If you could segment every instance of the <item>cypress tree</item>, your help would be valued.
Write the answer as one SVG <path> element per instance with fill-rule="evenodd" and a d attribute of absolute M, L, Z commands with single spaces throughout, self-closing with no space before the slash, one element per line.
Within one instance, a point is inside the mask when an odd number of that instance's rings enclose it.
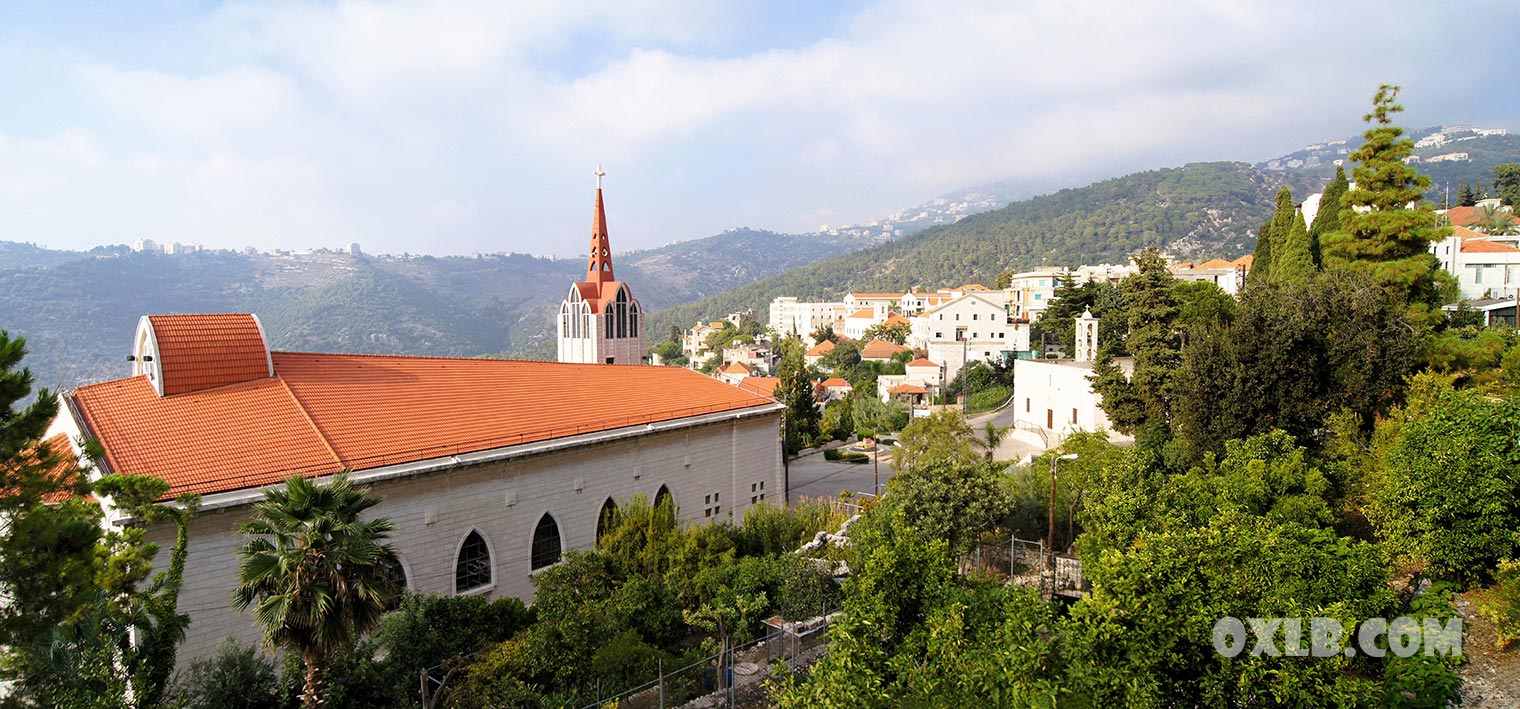
<path fill-rule="evenodd" d="M 1476 202 L 1476 196 L 1473 189 L 1463 181 L 1459 185 L 1458 202 L 1458 206 L 1475 206 Z"/>
<path fill-rule="evenodd" d="M 784 417 L 787 453 L 793 455 L 812 442 L 819 432 L 821 415 L 817 408 L 812 380 L 806 367 L 801 340 L 795 336 L 790 336 L 781 342 L 782 355 L 778 368 L 779 385 L 777 390 L 782 404 L 787 407 Z"/>
<path fill-rule="evenodd" d="M 1365 273 L 1423 319 L 1429 318 L 1439 299 L 1435 282 L 1436 258 L 1428 252 L 1430 242 L 1448 235 L 1449 229 L 1437 227 L 1437 216 L 1422 199 L 1432 181 L 1402 161 L 1413 152 L 1413 142 L 1403 136 L 1403 129 L 1392 124 L 1392 115 L 1403 110 L 1396 102 L 1398 86 L 1382 85 L 1374 97 L 1374 110 L 1363 118 L 1372 126 L 1365 134 L 1365 144 L 1349 157 L 1358 163 L 1351 173 L 1357 186 L 1347 192 L 1346 203 L 1353 208 L 1343 211 L 1341 229 L 1327 236 L 1325 247 L 1326 266 L 1347 267 Z"/>
<path fill-rule="evenodd" d="M 1276 263 L 1271 274 L 1272 283 L 1285 285 L 1300 284 L 1308 281 L 1316 269 L 1313 261 L 1309 235 L 1302 213 L 1297 213 L 1285 237 L 1280 243 L 1281 247 L 1276 257 Z"/>
<path fill-rule="evenodd" d="M 1309 231 L 1309 239 L 1312 261 L 1317 268 L 1323 264 L 1322 247 L 1323 236 L 1339 229 L 1340 223 L 1340 212 L 1344 207 L 1344 196 L 1350 185 L 1341 166 L 1337 166 L 1335 175 L 1323 192 L 1317 213 Z"/>
<path fill-rule="evenodd" d="M 1111 343 L 1102 345 L 1104 350 L 1094 367 L 1094 374 L 1089 378 L 1096 392 L 1102 396 L 1104 410 L 1117 430 L 1128 433 L 1138 433 L 1150 424 L 1169 425 L 1173 413 L 1174 379 L 1181 363 L 1180 340 L 1176 325 L 1180 310 L 1175 287 L 1176 282 L 1159 251 L 1152 247 L 1133 256 L 1138 272 L 1126 278 L 1121 285 L 1128 307 L 1128 332 L 1123 343 L 1134 358 L 1133 373 L 1127 379 L 1113 361 Z"/>
<path fill-rule="evenodd" d="M 1248 287 L 1258 283 L 1266 283 L 1271 270 L 1272 257 L 1271 250 L 1271 227 L 1272 221 L 1268 220 L 1258 228 L 1256 244 L 1250 269 L 1245 280 Z"/>

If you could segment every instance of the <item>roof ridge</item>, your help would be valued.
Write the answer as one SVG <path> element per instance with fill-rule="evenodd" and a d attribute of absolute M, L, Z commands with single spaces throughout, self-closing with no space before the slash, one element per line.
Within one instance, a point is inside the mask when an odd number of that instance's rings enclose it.
<path fill-rule="evenodd" d="M 504 362 L 540 365 L 557 365 L 583 367 L 604 367 L 609 365 L 594 363 L 580 363 L 512 358 L 480 357 L 455 357 L 432 355 L 416 355 L 372 353 L 313 352 L 274 350 L 270 354 L 305 356 L 327 356 L 356 357 L 382 359 L 434 360 L 458 362 Z M 626 366 L 644 366 L 642 365 L 622 365 Z"/>
<path fill-rule="evenodd" d="M 297 409 L 301 412 L 303 418 L 316 434 L 326 450 L 331 454 L 335 462 L 344 469 L 348 469 L 348 464 L 336 450 L 325 433 L 312 417 L 305 404 L 300 398 L 289 386 L 283 377 L 277 374 L 275 378 L 279 381 L 281 386 L 295 404 Z"/>

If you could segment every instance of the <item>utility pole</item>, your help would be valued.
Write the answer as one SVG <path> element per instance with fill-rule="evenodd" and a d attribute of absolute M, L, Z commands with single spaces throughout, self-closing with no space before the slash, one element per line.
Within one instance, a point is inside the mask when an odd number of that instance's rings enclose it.
<path fill-rule="evenodd" d="M 969 364 L 968 357 L 968 352 L 969 340 L 962 332 L 963 352 L 962 367 L 960 373 L 962 380 L 962 402 L 963 416 L 969 412 L 968 375 Z"/>
<path fill-rule="evenodd" d="M 872 446 L 873 466 L 873 494 L 878 500 L 880 497 L 879 466 L 879 458 L 880 448 L 875 439 L 871 439 Z"/>

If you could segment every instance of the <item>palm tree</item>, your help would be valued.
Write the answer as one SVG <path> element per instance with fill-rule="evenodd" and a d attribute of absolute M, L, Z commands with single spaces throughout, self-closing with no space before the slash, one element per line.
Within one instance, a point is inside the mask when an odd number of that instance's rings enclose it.
<path fill-rule="evenodd" d="M 1486 204 L 1481 209 L 1478 220 L 1474 226 L 1475 229 L 1491 235 L 1509 235 L 1520 233 L 1520 226 L 1514 222 L 1511 214 L 1503 211 L 1491 204 Z"/>
<path fill-rule="evenodd" d="M 361 520 L 359 516 L 382 501 L 366 488 L 355 488 L 342 472 L 323 487 L 303 477 L 289 478 L 285 487 L 266 490 L 253 518 L 239 526 L 240 533 L 252 536 L 240 549 L 240 585 L 232 597 L 235 607 L 242 612 L 252 606 L 269 646 L 294 651 L 305 664 L 306 674 L 302 706 L 312 708 L 320 704 L 323 665 L 327 657 L 374 627 L 399 590 L 391 571 L 396 561 L 395 552 L 384 541 L 395 526 L 387 519 Z"/>
<path fill-rule="evenodd" d="M 1011 427 L 998 427 L 991 420 L 985 423 L 984 435 L 986 440 L 974 440 L 977 446 L 983 448 L 988 462 L 993 460 L 996 450 L 1006 438 Z"/>

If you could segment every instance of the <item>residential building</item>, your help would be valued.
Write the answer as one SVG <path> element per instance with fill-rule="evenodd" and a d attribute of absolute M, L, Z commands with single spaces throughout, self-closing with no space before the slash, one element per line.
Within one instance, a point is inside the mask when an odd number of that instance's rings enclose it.
<path fill-rule="evenodd" d="M 1098 346 L 1098 319 L 1086 312 L 1077 321 L 1077 358 L 1056 360 L 1036 359 L 1019 359 L 1014 362 L 1014 394 L 1012 404 L 1016 422 L 1010 435 L 1045 450 L 1057 446 L 1070 434 L 1079 431 L 1107 430 L 1111 426 L 1101 403 L 1101 396 L 1094 391 L 1090 379 Z M 1133 373 L 1133 359 L 1116 357 L 1115 362 L 1127 376 Z M 1110 432 L 1110 438 L 1116 440 L 1126 439 Z"/>
<path fill-rule="evenodd" d="M 1016 352 L 1029 349 L 1029 327 L 1027 323 L 1012 321 L 1005 306 L 987 294 L 974 292 L 952 300 L 914 318 L 913 345 L 927 351 L 927 358 L 945 366 L 945 379 L 953 379 L 967 360 L 995 362 L 1014 357 Z"/>
<path fill-rule="evenodd" d="M 1431 244 L 1431 251 L 1437 258 L 1441 267 L 1457 279 L 1463 299 L 1472 300 L 1494 297 L 1513 298 L 1520 290 L 1520 235 L 1487 235 L 1462 226 L 1453 226 L 1451 235 Z"/>
<path fill-rule="evenodd" d="M 846 398 L 853 390 L 852 385 L 845 379 L 838 377 L 831 377 L 824 380 L 818 385 L 821 393 L 820 399 L 824 401 Z"/>
<path fill-rule="evenodd" d="M 831 326 L 850 312 L 858 309 L 841 302 L 804 302 L 795 297 L 779 297 L 771 301 L 768 326 L 780 336 L 795 334 L 806 339 L 813 332 L 825 325 Z"/>
<path fill-rule="evenodd" d="M 573 284 L 560 307 L 557 326 L 558 362 L 641 365 L 646 351 L 641 307 L 628 284 L 615 280 L 601 185 L 602 172 L 598 168 L 593 226 L 585 280 Z"/>
<path fill-rule="evenodd" d="M 753 374 L 754 370 L 747 365 L 741 362 L 735 362 L 726 365 L 719 369 L 718 374 L 718 378 L 728 384 L 737 385 L 739 381 Z"/>
<path fill-rule="evenodd" d="M 836 346 L 834 342 L 830 340 L 823 340 L 808 350 L 804 354 L 804 360 L 808 366 L 819 366 L 821 362 Z"/>
<path fill-rule="evenodd" d="M 925 358 L 918 358 L 905 365 L 905 375 L 879 375 L 877 380 L 878 384 L 878 396 L 884 401 L 890 400 L 894 394 L 901 395 L 913 395 L 917 393 L 912 390 L 899 388 L 905 386 L 921 388 L 926 395 L 931 397 L 939 392 L 945 384 L 944 367 Z M 908 396 L 907 399 L 916 400 L 915 396 Z"/>
<path fill-rule="evenodd" d="M 723 329 L 724 323 L 720 321 L 713 321 L 705 323 L 698 323 L 688 330 L 683 338 L 682 345 L 683 353 L 694 368 L 699 365 L 710 355 L 710 350 L 706 343 L 708 337 L 711 333 Z"/>
<path fill-rule="evenodd" d="M 869 342 L 862 346 L 860 351 L 861 361 L 888 362 L 896 356 L 902 353 L 911 352 L 910 348 L 883 340 L 876 339 Z"/>
<path fill-rule="evenodd" d="M 151 475 L 169 482 L 164 504 L 184 493 L 200 494 L 203 504 L 190 523 L 187 571 L 179 603 L 191 620 L 179 652 L 180 663 L 211 656 L 226 638 L 256 646 L 262 637 L 253 617 L 233 610 L 229 599 L 238 582 L 240 533 L 264 490 L 296 475 L 323 481 L 344 470 L 385 500 L 371 512 L 396 525 L 389 539 L 399 557 L 404 584 L 415 592 L 533 599 L 533 574 L 558 561 L 565 550 L 592 548 L 605 513 L 635 495 L 672 499 L 682 520 L 740 520 L 761 484 L 784 500 L 779 403 L 685 369 L 503 360 L 270 351 L 259 318 L 249 314 L 143 316 L 132 343 L 132 376 L 77 388 L 65 395 L 47 437 L 76 445 L 88 434 L 103 451 L 97 472 Z M 147 540 L 169 548 L 175 535 L 172 523 L 147 523 Z M 133 524 L 104 499 L 106 525 Z"/>

